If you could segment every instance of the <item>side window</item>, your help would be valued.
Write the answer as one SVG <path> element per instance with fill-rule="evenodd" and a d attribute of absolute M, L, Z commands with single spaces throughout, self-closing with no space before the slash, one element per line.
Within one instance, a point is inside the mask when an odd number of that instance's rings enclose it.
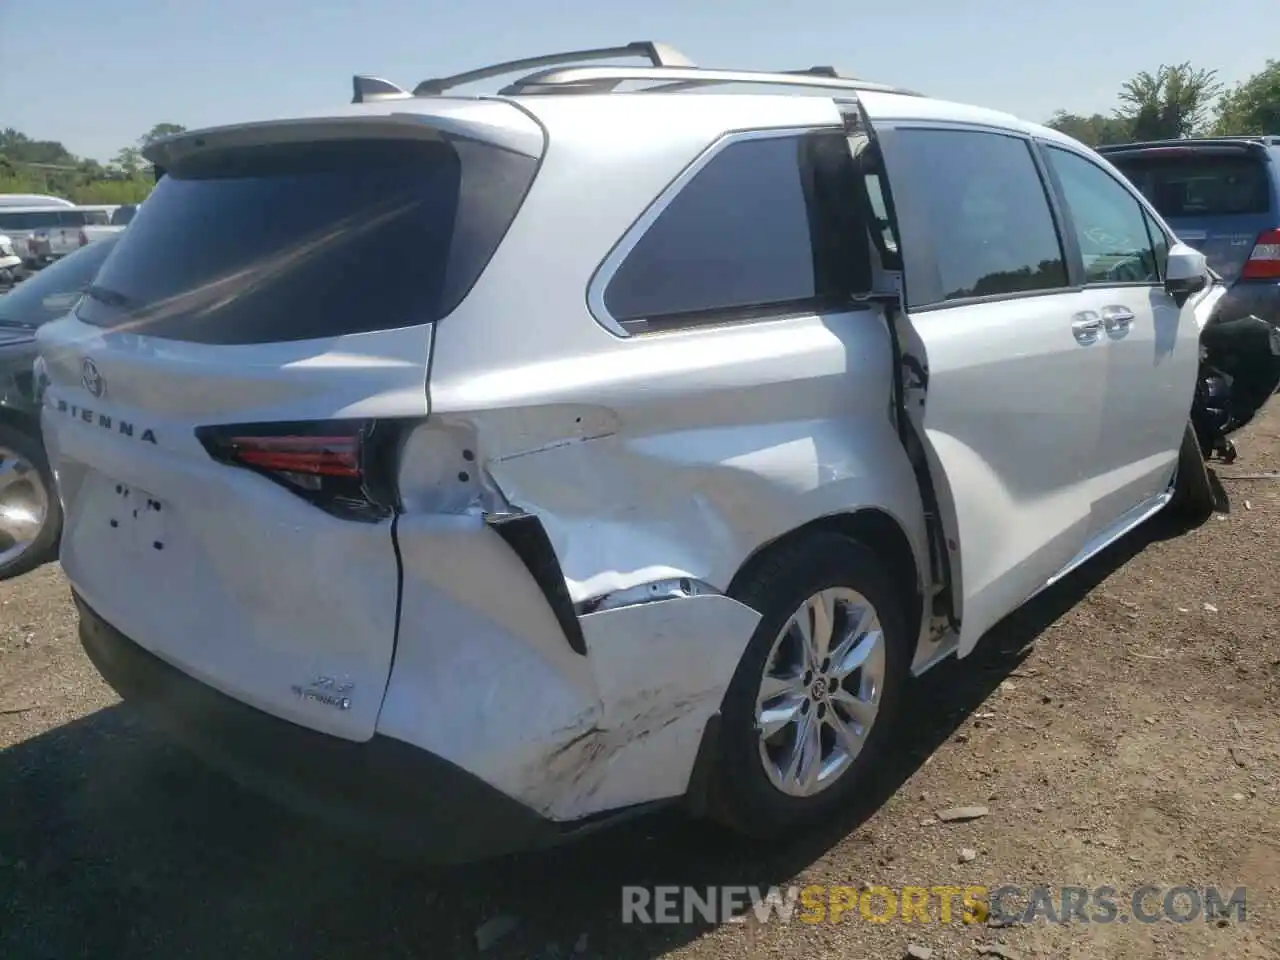
<path fill-rule="evenodd" d="M 728 145 L 699 170 L 652 223 L 615 272 L 604 294 L 605 307 L 619 323 L 712 313 L 783 311 L 807 304 L 810 308 L 832 289 L 831 271 L 823 266 L 834 258 L 823 240 L 824 226 L 815 197 L 831 188 L 815 182 L 814 155 L 824 154 L 829 167 L 834 151 L 810 149 L 817 134 L 747 140 Z M 845 157 L 849 155 L 842 136 L 838 137 Z"/>
<path fill-rule="evenodd" d="M 1060 183 L 1083 257 L 1086 282 L 1092 284 L 1157 283 L 1161 280 L 1158 258 L 1149 232 L 1148 217 L 1136 198 L 1118 181 L 1101 167 L 1073 152 L 1049 146 L 1046 155 Z"/>
<path fill-rule="evenodd" d="M 909 266 L 906 280 L 912 307 L 975 297 L 1035 292 L 1063 288 L 1069 285 L 1064 256 L 1046 192 L 1028 142 L 1018 137 L 968 131 L 901 128 L 896 134 L 905 190 L 916 194 L 911 203 L 935 253 L 939 285 L 933 293 L 920 294 L 931 285 L 912 280 Z"/>

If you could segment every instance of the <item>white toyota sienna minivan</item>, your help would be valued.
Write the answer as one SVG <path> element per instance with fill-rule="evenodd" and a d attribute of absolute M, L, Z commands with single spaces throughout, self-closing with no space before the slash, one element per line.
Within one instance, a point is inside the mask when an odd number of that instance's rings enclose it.
<path fill-rule="evenodd" d="M 1106 160 L 1060 133 L 1002 114 L 843 77 L 829 67 L 777 74 L 699 69 L 665 45 L 646 43 L 505 63 L 406 89 L 358 76 L 352 105 L 179 134 L 148 148 L 163 175 L 73 314 L 42 329 L 45 434 L 66 516 L 62 552 L 89 657 L 126 700 L 155 712 L 181 741 L 240 780 L 351 831 L 441 860 L 471 859 L 546 843 L 675 800 L 751 835 L 778 834 L 821 819 L 872 777 L 911 676 L 972 649 L 986 630 L 1041 589 L 1172 502 L 1202 515 L 1213 501 L 1189 423 L 1202 321 L 1221 291 L 1196 254 Z M 520 77 L 494 93 L 460 96 L 452 89 L 506 73 Z M 649 65 L 588 64 L 640 55 Z"/>

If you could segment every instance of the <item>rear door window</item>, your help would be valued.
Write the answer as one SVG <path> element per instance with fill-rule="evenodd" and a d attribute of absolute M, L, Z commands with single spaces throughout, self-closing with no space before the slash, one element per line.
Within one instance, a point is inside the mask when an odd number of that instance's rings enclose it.
<path fill-rule="evenodd" d="M 1030 294 L 1064 288 L 1069 284 L 1066 262 L 1045 187 L 1027 140 L 1018 137 L 969 130 L 904 128 L 893 131 L 892 157 L 885 157 L 894 197 L 900 199 L 898 217 L 903 236 L 908 304 L 916 308 L 984 297 Z M 932 249 L 931 259 L 919 254 Z"/>
<path fill-rule="evenodd" d="M 319 338 L 416 325 L 440 319 L 461 301 L 485 267 L 515 215 L 535 172 L 536 160 L 471 141 L 349 140 L 246 148 L 195 157 L 167 172 L 146 201 L 147 213 L 130 224 L 76 312 L 83 322 L 107 328 L 125 326 L 143 335 L 213 344 L 239 344 Z"/>

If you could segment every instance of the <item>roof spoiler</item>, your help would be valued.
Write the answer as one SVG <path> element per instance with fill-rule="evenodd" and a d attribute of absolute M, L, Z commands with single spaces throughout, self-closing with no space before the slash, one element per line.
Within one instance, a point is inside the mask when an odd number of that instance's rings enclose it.
<path fill-rule="evenodd" d="M 1163 151 L 1203 151 L 1265 153 L 1268 147 L 1280 146 L 1280 136 L 1259 136 L 1188 138 L 1101 145 L 1095 148 L 1096 153 L 1107 156 Z"/>

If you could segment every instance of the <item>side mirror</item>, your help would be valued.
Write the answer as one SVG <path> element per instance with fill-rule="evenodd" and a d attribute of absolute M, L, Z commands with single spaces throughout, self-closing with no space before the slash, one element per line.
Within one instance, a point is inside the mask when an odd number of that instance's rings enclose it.
<path fill-rule="evenodd" d="M 1206 288 L 1210 281 L 1208 266 L 1205 256 L 1200 252 L 1182 243 L 1175 243 L 1170 249 L 1167 263 L 1165 289 L 1177 302 L 1180 306 L 1191 296 Z"/>

